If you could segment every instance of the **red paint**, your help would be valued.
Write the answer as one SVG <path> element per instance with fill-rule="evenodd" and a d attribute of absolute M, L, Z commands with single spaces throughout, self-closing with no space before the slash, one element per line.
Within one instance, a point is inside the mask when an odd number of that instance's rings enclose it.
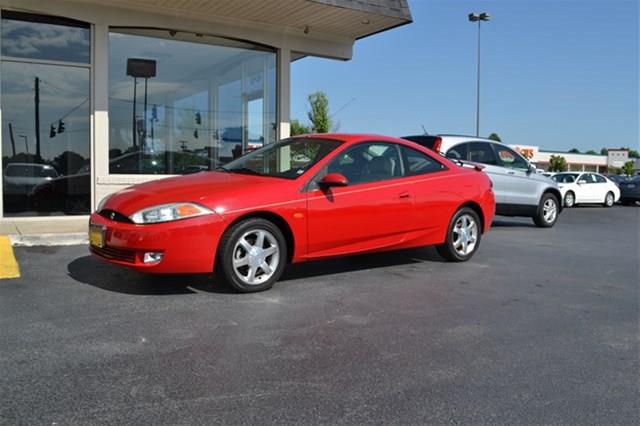
<path fill-rule="evenodd" d="M 129 216 L 143 208 L 174 202 L 194 202 L 209 208 L 217 213 L 178 221 L 143 225 L 114 221 L 93 212 L 90 221 L 106 228 L 105 241 L 108 248 L 134 251 L 136 261 L 132 263 L 107 259 L 111 262 L 154 273 L 207 273 L 212 271 L 219 239 L 232 223 L 248 215 L 265 213 L 279 216 L 289 227 L 294 238 L 292 262 L 340 255 L 414 247 L 442 243 L 452 216 L 461 205 L 472 202 L 482 210 L 483 232 L 488 230 L 494 215 L 495 202 L 489 179 L 485 174 L 474 169 L 461 167 L 412 142 L 375 135 L 313 135 L 341 140 L 343 144 L 305 173 L 293 180 L 222 172 L 207 172 L 155 181 L 133 186 L 114 194 L 102 207 Z M 446 166 L 444 170 L 417 176 L 399 177 L 378 182 L 340 186 L 340 175 L 331 177 L 333 185 L 305 192 L 304 188 L 317 172 L 342 151 L 359 142 L 373 140 L 404 144 L 435 158 Z M 161 251 L 165 256 L 160 263 L 152 265 L 142 264 L 142 255 L 148 251 Z"/>

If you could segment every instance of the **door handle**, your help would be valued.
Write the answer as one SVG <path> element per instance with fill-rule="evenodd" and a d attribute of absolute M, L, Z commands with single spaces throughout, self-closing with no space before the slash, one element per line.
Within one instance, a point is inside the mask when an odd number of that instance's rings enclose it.
<path fill-rule="evenodd" d="M 399 196 L 400 199 L 409 199 L 411 197 L 410 193 L 406 192 L 402 192 L 404 193 L 400 193 Z"/>
<path fill-rule="evenodd" d="M 513 171 L 506 172 L 510 175 L 514 175 L 516 173 L 514 171 Z"/>

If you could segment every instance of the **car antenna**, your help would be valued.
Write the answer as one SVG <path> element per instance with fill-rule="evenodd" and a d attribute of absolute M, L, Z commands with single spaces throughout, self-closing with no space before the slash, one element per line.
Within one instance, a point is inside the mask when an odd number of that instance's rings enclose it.
<path fill-rule="evenodd" d="M 429 135 L 424 125 L 422 124 L 421 123 L 422 130 L 423 128 L 424 135 Z"/>

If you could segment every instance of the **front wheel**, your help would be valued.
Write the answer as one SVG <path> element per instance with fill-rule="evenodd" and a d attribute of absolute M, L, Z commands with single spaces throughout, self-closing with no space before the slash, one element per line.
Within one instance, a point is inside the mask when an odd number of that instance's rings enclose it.
<path fill-rule="evenodd" d="M 548 193 L 543 195 L 541 199 L 537 214 L 533 218 L 535 224 L 539 227 L 548 228 L 554 226 L 557 220 L 559 211 L 559 206 L 558 199 L 553 195 Z"/>
<path fill-rule="evenodd" d="M 573 192 L 571 191 L 570 191 L 566 193 L 564 200 L 564 206 L 568 208 L 570 208 L 574 206 L 575 204 L 575 196 Z"/>
<path fill-rule="evenodd" d="M 612 192 L 608 192 L 605 197 L 605 199 L 603 205 L 606 207 L 612 207 L 615 201 L 615 198 L 613 193 Z"/>
<path fill-rule="evenodd" d="M 459 262 L 469 260 L 478 248 L 481 240 L 481 223 L 478 214 L 472 209 L 467 207 L 463 207 L 456 212 L 451 221 L 448 228 L 446 241 L 443 244 L 436 246 L 438 253 L 444 258 L 449 261 Z"/>
<path fill-rule="evenodd" d="M 244 293 L 261 291 L 271 288 L 280 277 L 285 268 L 287 257 L 287 247 L 285 239 L 279 228 L 273 223 L 267 220 L 259 218 L 251 218 L 238 223 L 227 230 L 221 239 L 217 257 L 216 268 L 220 276 L 226 280 L 236 291 Z"/>

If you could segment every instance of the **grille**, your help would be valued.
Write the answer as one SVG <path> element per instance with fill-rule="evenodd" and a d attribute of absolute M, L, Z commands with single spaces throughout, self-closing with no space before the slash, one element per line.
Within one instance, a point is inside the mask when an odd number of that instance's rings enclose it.
<path fill-rule="evenodd" d="M 109 259 L 130 263 L 135 263 L 135 251 L 130 250 L 111 247 L 106 246 L 101 248 L 95 246 L 91 246 L 92 252 L 102 257 Z"/>
<path fill-rule="evenodd" d="M 128 223 L 133 223 L 128 217 L 116 211 L 108 209 L 104 209 L 99 212 L 99 215 L 108 219 L 111 220 L 119 222 Z"/>

